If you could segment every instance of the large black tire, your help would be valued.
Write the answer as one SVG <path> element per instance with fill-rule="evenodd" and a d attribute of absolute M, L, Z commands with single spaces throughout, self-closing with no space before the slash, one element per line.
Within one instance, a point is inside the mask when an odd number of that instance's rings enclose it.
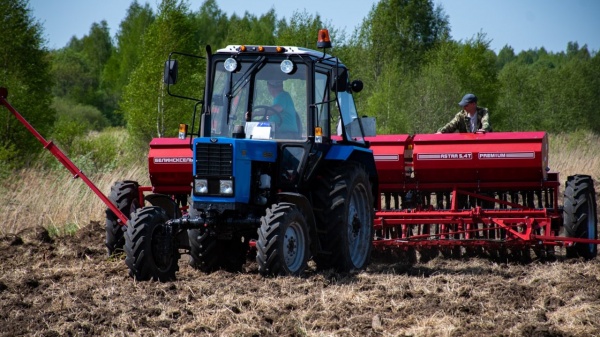
<path fill-rule="evenodd" d="M 326 269 L 333 268 L 342 272 L 357 271 L 366 268 L 370 260 L 373 236 L 373 198 L 370 181 L 367 173 L 361 165 L 353 162 L 346 162 L 334 167 L 328 168 L 319 179 L 319 185 L 314 196 L 316 208 L 315 212 L 322 251 L 316 254 L 315 259 L 318 269 Z"/>
<path fill-rule="evenodd" d="M 258 265 L 259 273 L 264 276 L 281 275 L 288 275 L 299 276 L 305 271 L 310 254 L 310 238 L 307 224 L 305 218 L 299 209 L 293 203 L 281 202 L 272 206 L 261 219 L 261 225 L 258 231 L 258 239 L 256 243 L 257 254 L 256 259 Z"/>
<path fill-rule="evenodd" d="M 188 236 L 190 247 L 190 258 L 189 265 L 205 273 L 209 273 L 222 268 L 230 272 L 241 272 L 245 263 L 249 245 L 247 240 L 239 235 L 234 235 L 233 239 L 217 239 L 216 235 L 211 234 L 207 229 L 192 229 L 188 231 Z"/>
<path fill-rule="evenodd" d="M 153 206 L 138 209 L 132 216 L 128 223 L 127 230 L 125 234 L 125 247 L 126 257 L 125 261 L 130 271 L 130 276 L 140 281 L 151 280 L 157 280 L 163 282 L 174 280 L 178 267 L 179 253 L 175 236 L 171 231 L 171 227 L 164 225 L 169 218 L 162 208 Z"/>
<path fill-rule="evenodd" d="M 217 270 L 221 268 L 231 272 L 241 272 L 246 260 L 247 253 L 249 248 L 248 240 L 239 235 L 235 234 L 229 239 L 218 238 L 218 234 L 205 228 L 198 229 L 188 229 L 188 238 L 190 249 L 189 265 L 205 273 L 209 273 Z M 190 217 L 199 217 L 200 215 L 196 209 L 190 209 Z"/>
<path fill-rule="evenodd" d="M 211 235 L 209 231 L 204 229 L 190 229 L 188 232 L 188 237 L 190 245 L 190 257 L 189 264 L 194 268 L 201 270 L 202 272 L 209 273 L 219 269 L 219 255 L 217 249 L 218 248 L 216 236 Z"/>
<path fill-rule="evenodd" d="M 567 178 L 564 194 L 564 200 L 563 217 L 565 234 L 567 237 L 593 239 L 597 239 L 597 218 L 595 192 L 592 177 L 585 175 L 575 175 Z M 594 258 L 597 254 L 597 244 L 576 243 L 572 246 L 567 248 L 567 257 L 582 257 L 586 259 Z"/>
<path fill-rule="evenodd" d="M 111 191 L 108 197 L 110 201 L 130 219 L 132 213 L 140 207 L 139 198 L 139 186 L 138 182 L 126 180 L 128 181 L 118 181 L 111 187 Z M 121 225 L 118 221 L 118 217 L 108 207 L 106 210 L 106 223 L 105 227 L 106 231 L 106 237 L 105 244 L 107 248 L 108 254 L 110 256 L 118 252 L 122 252 L 125 241 L 124 237 L 124 233 L 126 229 L 126 224 Z"/>

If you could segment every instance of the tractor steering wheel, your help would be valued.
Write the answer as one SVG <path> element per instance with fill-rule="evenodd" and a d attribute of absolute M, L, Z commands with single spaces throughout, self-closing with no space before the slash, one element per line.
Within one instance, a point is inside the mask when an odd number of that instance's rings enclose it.
<path fill-rule="evenodd" d="M 254 116 L 254 113 L 252 113 L 252 120 L 261 121 L 266 121 L 268 120 L 268 116 L 271 115 L 278 114 L 277 110 L 275 110 L 272 106 L 264 105 L 258 105 L 253 107 L 252 112 L 256 110 L 263 109 L 264 113 L 261 115 Z"/>

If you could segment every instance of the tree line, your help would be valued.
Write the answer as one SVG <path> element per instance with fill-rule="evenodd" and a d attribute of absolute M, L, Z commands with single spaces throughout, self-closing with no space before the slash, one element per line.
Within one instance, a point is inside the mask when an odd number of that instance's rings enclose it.
<path fill-rule="evenodd" d="M 444 9 L 430 0 L 381 0 L 375 4 L 357 29 L 350 33 L 340 30 L 317 13 L 296 12 L 289 18 L 279 19 L 274 9 L 258 16 L 248 13 L 228 16 L 218 6 L 216 0 L 207 0 L 195 11 L 185 0 L 162 0 L 155 13 L 149 5 L 133 0 L 113 39 L 106 21 L 93 23 L 88 34 L 81 38 L 73 37 L 65 47 L 54 50 L 44 48 L 43 28 L 32 15 L 27 0 L 5 0 L 0 3 L 0 65 L 0 85 L 10 88 L 10 100 L 43 135 L 48 135 L 68 151 L 78 137 L 110 127 L 126 127 L 133 148 L 145 149 L 151 137 L 176 135 L 178 123 L 191 121 L 191 108 L 188 101 L 167 98 L 162 81 L 162 65 L 172 50 L 203 56 L 206 44 L 216 49 L 232 44 L 292 45 L 314 49 L 319 28 L 329 28 L 334 46 L 329 52 L 339 57 L 350 70 L 352 79 L 362 79 L 366 88 L 355 97 L 360 114 L 377 117 L 378 133 L 431 133 L 450 119 L 459 109 L 457 103 L 465 93 L 476 93 L 480 105 L 489 108 L 494 131 L 544 130 L 553 133 L 585 130 L 600 133 L 600 55 L 577 42 L 569 42 L 565 51 L 554 53 L 541 48 L 516 53 L 508 44 L 497 53 L 490 49 L 490 41 L 484 32 L 464 42 L 450 39 L 450 27 Z M 36 142 L 11 116 L 4 114 L 0 117 L 0 162 L 5 168 L 25 164 Z M 204 85 L 204 68 L 199 64 L 197 72 L 181 89 L 191 96 L 199 96 Z"/>

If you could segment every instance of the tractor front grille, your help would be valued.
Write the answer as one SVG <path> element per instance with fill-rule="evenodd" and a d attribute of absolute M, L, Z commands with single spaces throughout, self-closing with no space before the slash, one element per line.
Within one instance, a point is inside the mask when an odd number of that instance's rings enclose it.
<path fill-rule="evenodd" d="M 196 143 L 196 176 L 233 176 L 233 148 L 232 144 Z"/>

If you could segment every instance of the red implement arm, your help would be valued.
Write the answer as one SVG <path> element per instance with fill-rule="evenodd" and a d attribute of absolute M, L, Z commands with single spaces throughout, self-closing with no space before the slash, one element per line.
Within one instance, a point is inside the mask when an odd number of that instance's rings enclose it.
<path fill-rule="evenodd" d="M 48 141 L 42 137 L 32 125 L 28 123 L 25 119 L 15 108 L 10 105 L 6 99 L 9 91 L 5 88 L 0 88 L 0 104 L 5 106 L 28 130 L 32 134 L 41 142 L 45 149 L 49 151 L 73 174 L 73 178 L 81 178 L 92 190 L 107 206 L 119 219 L 123 224 L 127 223 L 128 219 L 89 179 L 61 150 L 50 141 Z"/>

